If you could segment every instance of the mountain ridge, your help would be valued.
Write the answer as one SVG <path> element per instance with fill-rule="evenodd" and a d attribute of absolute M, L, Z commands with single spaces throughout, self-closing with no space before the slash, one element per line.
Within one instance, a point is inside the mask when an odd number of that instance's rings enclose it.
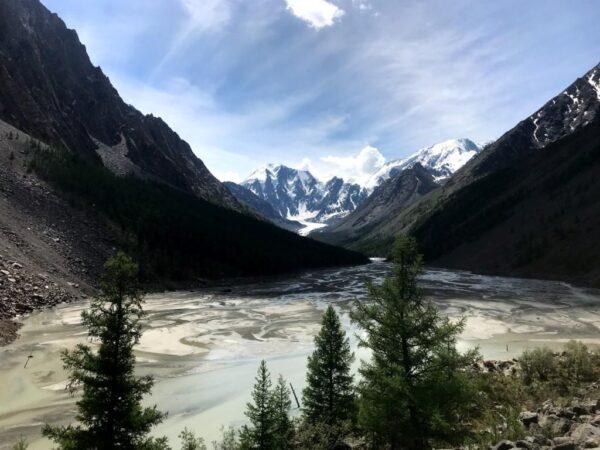
<path fill-rule="evenodd" d="M 561 279 L 586 284 L 600 285 L 600 274 L 594 270 L 600 263 L 596 256 L 599 229 L 597 203 L 600 193 L 593 187 L 600 174 L 600 142 L 600 64 L 595 66 L 529 116 L 522 120 L 475 156 L 440 187 L 348 242 L 344 242 L 348 248 L 360 249 L 373 255 L 386 255 L 396 234 L 402 233 L 416 235 L 429 264 L 492 274 Z M 325 234 L 317 237 L 327 242 L 343 242 Z"/>
<path fill-rule="evenodd" d="M 239 210 L 241 206 L 229 192 L 208 170 L 202 161 L 194 155 L 189 145 L 161 119 L 152 115 L 145 115 L 123 101 L 102 70 L 92 64 L 75 31 L 67 28 L 64 22 L 37 0 L 12 0 L 0 2 L 0 89 L 2 96 L 0 103 L 0 118 L 45 143 L 70 150 L 97 164 L 103 164 L 119 175 L 129 174 L 165 183 L 211 202 Z"/>

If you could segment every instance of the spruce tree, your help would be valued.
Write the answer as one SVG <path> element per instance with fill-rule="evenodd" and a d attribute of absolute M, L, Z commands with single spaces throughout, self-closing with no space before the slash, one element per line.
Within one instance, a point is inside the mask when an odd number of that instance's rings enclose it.
<path fill-rule="evenodd" d="M 153 383 L 152 376 L 136 377 L 134 373 L 135 365 L 134 347 L 139 341 L 141 334 L 142 300 L 137 281 L 138 266 L 122 252 L 106 263 L 99 297 L 93 300 L 90 308 L 82 313 L 82 320 L 91 339 L 99 344 L 98 351 L 93 351 L 89 345 L 79 344 L 74 351 L 64 351 L 63 356 L 64 367 L 69 373 L 69 386 L 72 392 L 81 387 L 82 395 L 77 404 L 78 411 L 77 418 L 78 424 L 64 427 L 45 426 L 43 430 L 44 435 L 55 441 L 62 450 L 113 450 L 163 449 L 167 447 L 165 438 L 155 439 L 148 436 L 152 427 L 161 422 L 165 416 L 154 407 L 142 407 L 141 402 L 143 396 L 150 393 Z"/>
<path fill-rule="evenodd" d="M 352 319 L 367 333 L 359 344 L 371 350 L 371 360 L 361 366 L 362 381 L 359 385 L 360 400 L 359 423 L 372 439 L 373 447 L 396 449 L 428 449 L 433 443 L 455 445 L 466 439 L 472 405 L 476 399 L 476 388 L 464 370 L 477 359 L 477 351 L 461 355 L 456 349 L 456 337 L 463 329 L 464 321 L 452 322 L 441 314 L 431 302 L 425 299 L 416 279 L 422 272 L 422 261 L 415 239 L 401 236 L 396 241 L 393 250 L 394 274 L 379 286 L 368 285 L 369 299 L 356 301 Z"/>
<path fill-rule="evenodd" d="M 351 365 L 354 359 L 347 336 L 333 307 L 329 306 L 323 316 L 321 330 L 314 340 L 316 349 L 308 359 L 307 385 L 303 391 L 303 413 L 305 420 L 312 424 L 319 423 L 330 425 L 338 425 L 354 417 L 354 402 L 353 379 L 351 372 Z"/>
<path fill-rule="evenodd" d="M 294 434 L 294 427 L 289 415 L 291 407 L 290 391 L 284 378 L 280 375 L 272 393 L 272 398 L 274 418 L 274 441 L 273 450 L 285 450 L 291 448 Z"/>
<path fill-rule="evenodd" d="M 194 433 L 186 428 L 177 436 L 181 439 L 181 450 L 207 450 L 204 440 L 200 437 L 196 437 Z"/>
<path fill-rule="evenodd" d="M 246 414 L 251 424 L 243 427 L 240 435 L 241 445 L 242 449 L 263 450 L 272 450 L 275 442 L 275 414 L 271 389 L 272 384 L 265 360 L 260 363 L 252 393 L 252 402 L 247 404 Z"/>

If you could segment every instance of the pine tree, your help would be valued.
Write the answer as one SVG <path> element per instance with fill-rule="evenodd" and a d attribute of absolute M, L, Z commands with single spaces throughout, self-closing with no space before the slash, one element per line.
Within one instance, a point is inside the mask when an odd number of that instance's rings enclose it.
<path fill-rule="evenodd" d="M 294 432 L 293 424 L 289 416 L 289 412 L 291 407 L 290 391 L 284 378 L 280 375 L 272 393 L 272 398 L 274 417 L 274 443 L 273 450 L 283 450 L 290 449 L 293 438 Z"/>
<path fill-rule="evenodd" d="M 181 450 L 207 450 L 206 446 L 203 439 L 199 437 L 196 437 L 194 433 L 186 428 L 178 435 L 182 442 Z"/>
<path fill-rule="evenodd" d="M 351 317 L 367 333 L 359 344 L 370 349 L 372 354 L 371 361 L 362 365 L 360 371 L 363 379 L 359 385 L 360 400 L 359 423 L 373 440 L 373 446 L 379 448 L 402 449 L 428 449 L 434 442 L 455 445 L 466 439 L 472 405 L 476 398 L 476 389 L 464 370 L 476 360 L 477 351 L 461 355 L 456 351 L 456 338 L 463 328 L 464 321 L 454 323 L 442 315 L 433 304 L 425 299 L 416 279 L 422 272 L 422 259 L 414 239 L 400 236 L 393 248 L 394 274 L 379 286 L 369 285 L 369 300 L 357 300 Z"/>
<path fill-rule="evenodd" d="M 275 417 L 273 401 L 271 389 L 272 384 L 266 363 L 263 359 L 260 364 L 252 394 L 252 403 L 247 403 L 247 409 L 245 413 L 251 424 L 243 427 L 240 435 L 241 445 L 242 449 L 265 450 L 272 450 L 275 442 Z"/>
<path fill-rule="evenodd" d="M 321 330 L 314 340 L 316 349 L 308 359 L 307 385 L 303 391 L 303 412 L 305 420 L 311 423 L 323 423 L 329 425 L 338 425 L 354 417 L 354 402 L 353 379 L 351 372 L 351 365 L 354 359 L 347 336 L 333 307 L 329 306 L 323 316 Z"/>
<path fill-rule="evenodd" d="M 150 430 L 163 419 L 164 415 L 154 407 L 144 408 L 141 404 L 142 397 L 151 391 L 153 380 L 150 376 L 136 377 L 134 373 L 135 361 L 133 350 L 141 335 L 142 300 L 137 282 L 138 266 L 122 252 L 105 264 L 105 274 L 101 283 L 101 295 L 92 302 L 90 309 L 82 313 L 82 320 L 91 339 L 99 343 L 99 348 L 95 353 L 89 345 L 79 344 L 75 350 L 63 352 L 64 367 L 70 374 L 70 389 L 74 392 L 77 388 L 82 387 L 82 397 L 77 403 L 78 411 L 77 418 L 79 425 L 63 427 L 45 426 L 43 431 L 44 435 L 55 441 L 62 450 L 83 450 L 90 449 L 109 450 L 168 449 L 165 438 L 156 439 L 148 437 Z"/>

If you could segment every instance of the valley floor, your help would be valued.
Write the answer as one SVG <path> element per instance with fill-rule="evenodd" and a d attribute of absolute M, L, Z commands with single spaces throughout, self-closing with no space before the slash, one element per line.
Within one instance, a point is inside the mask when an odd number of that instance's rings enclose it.
<path fill-rule="evenodd" d="M 273 374 L 282 374 L 299 392 L 304 385 L 306 358 L 312 348 L 312 338 L 318 330 L 320 316 L 327 305 L 336 304 L 357 355 L 356 369 L 360 359 L 368 356 L 357 345 L 354 326 L 350 322 L 347 314 L 353 299 L 364 296 L 366 280 L 379 281 L 390 272 L 390 266 L 381 260 L 370 265 L 310 272 L 276 280 L 225 285 L 193 292 L 177 292 L 150 295 L 147 299 L 147 327 L 137 351 L 140 372 L 157 375 L 157 383 L 149 402 L 169 412 L 169 418 L 155 432 L 169 436 L 174 443 L 184 425 L 196 431 L 209 441 L 217 436 L 222 425 L 240 425 L 244 420 L 243 412 L 259 360 L 266 359 Z M 600 346 L 600 291 L 573 287 L 564 283 L 481 276 L 462 272 L 428 270 L 422 279 L 426 295 L 433 298 L 442 311 L 452 317 L 467 316 L 467 327 L 459 342 L 460 350 L 479 345 L 485 358 L 510 359 L 529 347 L 545 345 L 557 350 L 570 339 L 578 339 L 593 346 Z M 0 350 L 0 384 L 10 387 L 0 392 L 0 442 L 12 442 L 22 433 L 34 440 L 32 450 L 49 448 L 39 439 L 39 427 L 42 422 L 67 423 L 72 417 L 74 400 L 64 391 L 65 377 L 59 358 L 60 351 L 86 338 L 78 317 L 88 303 L 77 302 L 35 312 L 25 317 L 20 339 Z M 25 370 L 24 362 L 30 353 L 33 357 Z"/>

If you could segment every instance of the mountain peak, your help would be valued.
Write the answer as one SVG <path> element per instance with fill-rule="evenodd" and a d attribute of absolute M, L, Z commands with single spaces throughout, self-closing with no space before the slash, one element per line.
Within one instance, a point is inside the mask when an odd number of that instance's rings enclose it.
<path fill-rule="evenodd" d="M 441 181 L 448 178 L 481 150 L 477 144 L 468 138 L 456 138 L 440 142 L 427 147 L 422 148 L 406 158 L 389 161 L 368 180 L 365 187 L 371 190 L 393 175 L 418 163 L 424 168 L 429 171 L 436 181 Z"/>

